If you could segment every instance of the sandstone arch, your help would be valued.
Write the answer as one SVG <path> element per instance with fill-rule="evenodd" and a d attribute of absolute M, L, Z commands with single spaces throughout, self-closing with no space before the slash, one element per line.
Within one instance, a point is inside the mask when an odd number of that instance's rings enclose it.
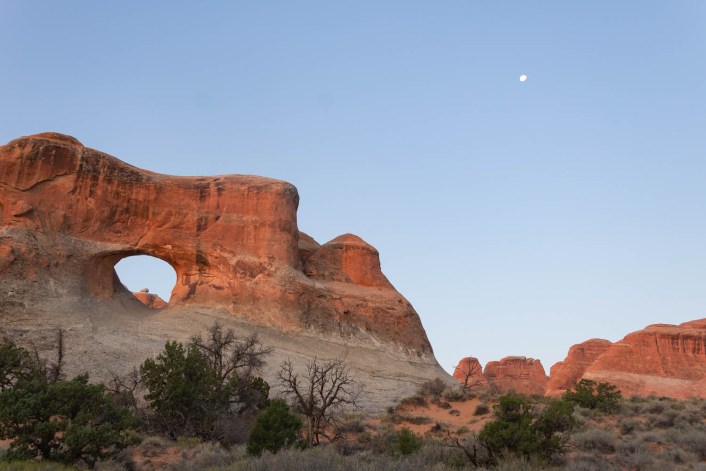
<path fill-rule="evenodd" d="M 3 325 L 24 335 L 37 336 L 45 329 L 60 326 L 82 337 L 83 359 L 93 362 L 92 371 L 100 377 L 101 356 L 109 352 L 117 363 L 133 364 L 158 348 L 165 338 L 186 338 L 216 318 L 267 337 L 279 355 L 294 358 L 350 356 L 350 362 L 386 391 L 378 400 L 411 394 L 422 380 L 448 375 L 439 367 L 417 313 L 381 272 L 378 251 L 357 236 L 346 234 L 322 245 L 297 229 L 298 191 L 290 183 L 262 177 L 239 175 L 184 177 L 163 175 L 133 167 L 111 156 L 86 147 L 74 138 L 50 132 L 16 139 L 0 148 L 0 313 Z M 132 304 L 121 299 L 122 289 L 113 268 L 121 258 L 141 254 L 159 258 L 174 267 L 177 278 L 168 309 L 149 317 L 134 315 Z"/>

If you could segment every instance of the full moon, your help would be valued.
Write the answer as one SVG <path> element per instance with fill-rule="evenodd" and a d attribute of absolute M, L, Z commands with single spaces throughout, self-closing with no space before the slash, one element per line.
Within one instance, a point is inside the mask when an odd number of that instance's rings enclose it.
<path fill-rule="evenodd" d="M 525 82 L 527 79 L 528 78 L 527 75 L 524 74 L 520 76 L 519 79 L 521 82 Z"/>

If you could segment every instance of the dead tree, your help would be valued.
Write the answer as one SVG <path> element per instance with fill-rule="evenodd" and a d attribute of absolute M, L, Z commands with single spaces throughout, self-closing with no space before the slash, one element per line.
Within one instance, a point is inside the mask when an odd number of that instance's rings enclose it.
<path fill-rule="evenodd" d="M 358 383 L 349 367 L 344 361 L 339 359 L 324 361 L 315 359 L 307 364 L 304 372 L 300 373 L 296 372 L 290 360 L 282 363 L 277 377 L 282 389 L 282 394 L 289 398 L 293 409 L 306 417 L 306 439 L 309 446 L 319 445 L 320 437 L 329 438 L 326 434 L 326 428 L 333 421 L 335 413 L 346 408 L 356 409 L 358 400 L 363 387 Z"/>
<path fill-rule="evenodd" d="M 256 381 L 256 375 L 266 365 L 265 358 L 272 350 L 262 344 L 256 334 L 241 338 L 237 337 L 232 329 L 225 330 L 221 324 L 216 321 L 208 330 L 204 339 L 201 335 L 191 337 L 191 343 L 197 347 L 207 360 L 223 385 L 229 384 L 233 386 L 233 393 L 230 400 L 231 404 L 240 403 L 244 409 L 263 402 L 259 396 L 264 395 L 266 401 L 269 388 L 264 392 L 262 385 L 264 381 Z"/>
<path fill-rule="evenodd" d="M 459 363 L 459 365 L 455 367 L 454 376 L 459 372 L 462 382 L 462 388 L 467 391 L 469 391 L 474 388 L 482 386 L 483 383 L 481 379 L 482 375 L 482 371 L 480 365 L 477 361 L 473 362 L 471 357 L 464 359 L 466 360 L 463 364 Z"/>

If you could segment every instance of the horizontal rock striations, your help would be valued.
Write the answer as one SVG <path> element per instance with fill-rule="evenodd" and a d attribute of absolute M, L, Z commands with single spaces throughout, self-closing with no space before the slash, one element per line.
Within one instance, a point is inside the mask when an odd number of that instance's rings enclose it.
<path fill-rule="evenodd" d="M 552 366 L 549 379 L 544 374 L 544 370 L 539 361 L 521 357 L 510 357 L 488 363 L 483 373 L 484 379 L 500 393 L 542 394 L 554 397 L 561 395 L 583 378 L 616 385 L 624 396 L 645 396 L 654 395 L 683 399 L 695 397 L 706 398 L 706 318 L 677 325 L 657 324 L 632 333 L 616 343 L 601 339 L 591 339 L 571 347 L 564 361 L 559 362 Z M 465 367 L 470 361 L 471 369 L 480 368 L 474 358 L 464 358 L 459 364 L 453 377 L 463 383 Z"/>
<path fill-rule="evenodd" d="M 583 377 L 601 382 L 606 381 L 617 385 L 625 396 L 635 395 L 646 396 L 651 394 L 677 398 L 706 397 L 706 318 L 678 325 L 658 324 L 649 326 L 644 329 L 630 334 L 621 340 L 613 344 L 588 367 Z"/>
<path fill-rule="evenodd" d="M 99 377 L 106 375 L 106 358 L 112 360 L 111 371 L 132 366 L 160 349 L 166 338 L 187 338 L 217 320 L 239 328 L 242 333 L 257 332 L 275 348 L 271 363 L 288 357 L 301 363 L 312 357 L 344 357 L 373 384 L 381 403 L 411 394 L 419 382 L 438 376 L 448 377 L 438 365 L 417 313 L 406 299 L 398 293 L 382 273 L 377 250 L 355 235 L 345 234 L 322 245 L 297 229 L 299 196 L 295 187 L 287 182 L 255 176 L 235 175 L 188 177 L 163 175 L 133 167 L 111 156 L 86 147 L 74 138 L 50 132 L 17 139 L 0 148 L 0 307 L 3 329 L 41 345 L 40 337 L 52 338 L 50 330 L 61 326 L 76 343 L 69 349 L 90 363 L 84 366 Z M 177 280 L 166 308 L 157 310 L 148 293 L 129 294 L 118 278 L 113 267 L 124 257 L 147 254 L 165 261 L 175 269 Z M 77 372 L 85 365 L 71 365 Z"/>
<path fill-rule="evenodd" d="M 548 380 L 540 360 L 518 356 L 510 356 L 497 361 L 488 362 L 484 370 L 484 375 L 491 387 L 502 394 L 514 392 L 515 393 L 529 395 L 543 395 L 545 391 Z"/>

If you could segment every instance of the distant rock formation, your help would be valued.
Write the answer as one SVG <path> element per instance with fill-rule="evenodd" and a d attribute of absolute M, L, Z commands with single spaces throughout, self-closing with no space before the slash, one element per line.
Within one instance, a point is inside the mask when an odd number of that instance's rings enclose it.
<path fill-rule="evenodd" d="M 167 302 L 165 301 L 159 296 L 148 292 L 150 291 L 146 288 L 140 291 L 132 293 L 138 300 L 146 306 L 152 309 L 161 309 L 167 306 Z"/>
<path fill-rule="evenodd" d="M 482 372 L 482 367 L 476 357 L 464 357 L 454 369 L 453 376 L 463 387 L 470 390 L 477 389 L 483 390 L 488 389 L 488 382 Z"/>
<path fill-rule="evenodd" d="M 634 332 L 615 343 L 601 339 L 591 339 L 571 347 L 565 360 L 552 365 L 548 381 L 540 361 L 521 357 L 509 357 L 487 364 L 483 373 L 490 386 L 502 393 L 515 392 L 525 394 L 542 394 L 554 397 L 559 396 L 583 378 L 600 382 L 608 382 L 617 386 L 624 396 L 645 396 L 654 395 L 683 399 L 695 397 L 706 398 L 706 318 L 677 325 L 663 324 L 651 325 L 642 330 Z M 453 374 L 457 380 L 463 381 L 464 374 Z M 465 364 L 468 359 L 462 359 L 459 365 Z"/>
<path fill-rule="evenodd" d="M 550 372 L 550 378 L 547 387 L 546 395 L 551 396 L 558 396 L 564 393 L 568 389 L 572 388 L 583 376 L 587 368 L 602 354 L 610 347 L 611 342 L 603 339 L 592 339 L 571 347 L 564 361 L 558 362 L 551 367 Z"/>
<path fill-rule="evenodd" d="M 484 375 L 491 387 L 500 393 L 504 394 L 512 392 L 520 394 L 531 395 L 543 395 L 545 391 L 548 380 L 540 360 L 518 356 L 510 356 L 497 361 L 488 362 L 484 370 Z"/>
<path fill-rule="evenodd" d="M 216 320 L 245 332 L 256 332 L 275 349 L 270 362 L 288 358 L 300 364 L 313 357 L 344 357 L 376 391 L 376 407 L 413 393 L 420 382 L 439 376 L 451 379 L 438 365 L 418 314 L 382 273 L 377 250 L 358 237 L 347 233 L 321 246 L 297 226 L 298 191 L 291 183 L 257 176 L 227 175 L 208 177 L 183 177 L 163 175 L 133 167 L 111 156 L 86 147 L 74 138 L 52 132 L 17 139 L 0 148 L 0 318 L 3 329 L 41 345 L 40 338 L 52 338 L 51 330 L 61 326 L 74 339 L 75 371 L 86 368 L 96 377 L 105 376 L 106 357 L 111 359 L 113 371 L 129 367 L 159 350 L 167 338 L 187 339 Z M 164 260 L 175 269 L 177 280 L 167 307 L 157 310 L 146 310 L 166 302 L 146 293 L 129 293 L 119 280 L 113 268 L 122 258 L 145 254 Z"/>
<path fill-rule="evenodd" d="M 582 377 L 600 382 L 605 381 L 617 385 L 624 395 L 630 396 L 635 395 L 646 396 L 651 394 L 676 398 L 706 397 L 706 318 L 677 325 L 661 324 L 651 325 L 642 330 L 631 333 L 621 340 L 609 346 L 586 370 Z"/>

